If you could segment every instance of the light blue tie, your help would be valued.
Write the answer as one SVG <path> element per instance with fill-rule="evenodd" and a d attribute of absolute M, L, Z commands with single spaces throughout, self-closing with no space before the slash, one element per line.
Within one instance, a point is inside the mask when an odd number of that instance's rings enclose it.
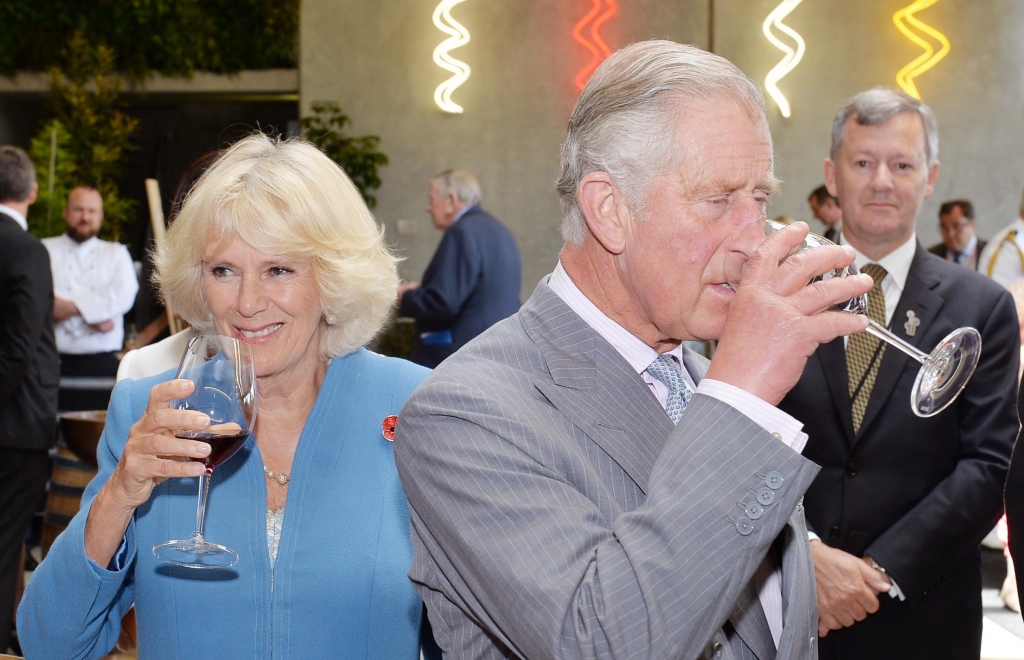
<path fill-rule="evenodd" d="M 667 355 L 659 355 L 657 359 L 649 365 L 646 371 L 666 386 L 668 391 L 665 409 L 673 423 L 677 424 L 691 399 L 692 393 L 690 389 L 686 384 L 674 359 Z"/>

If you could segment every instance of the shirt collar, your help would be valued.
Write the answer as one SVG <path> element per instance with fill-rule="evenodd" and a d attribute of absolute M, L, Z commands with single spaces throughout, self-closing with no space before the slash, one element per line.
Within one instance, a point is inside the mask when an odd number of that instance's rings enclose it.
<path fill-rule="evenodd" d="M 571 279 L 559 261 L 548 282 L 549 288 L 622 356 L 638 374 L 642 374 L 659 355 L 655 350 L 606 315 L 584 295 Z M 668 353 L 676 359 L 679 366 L 683 368 L 683 348 L 681 344 Z"/>
<path fill-rule="evenodd" d="M 880 259 L 873 260 L 864 255 L 854 248 L 856 255 L 854 263 L 862 273 L 865 265 L 872 263 L 876 263 L 883 267 L 901 292 L 904 289 L 911 265 L 916 252 L 916 231 L 902 244 L 894 250 Z M 840 245 L 851 245 L 845 240 L 845 235 L 840 235 Z"/>
<path fill-rule="evenodd" d="M 13 208 L 0 204 L 0 211 L 1 211 L 11 216 L 22 228 L 22 229 L 27 231 L 27 223 L 26 218 Z"/>
<path fill-rule="evenodd" d="M 479 204 L 472 204 L 464 207 L 457 213 L 451 223 L 454 224 L 460 220 L 463 216 L 471 210 L 479 206 Z"/>
<path fill-rule="evenodd" d="M 972 255 L 975 251 L 978 240 L 976 235 L 973 235 L 970 240 L 966 247 L 959 254 Z"/>

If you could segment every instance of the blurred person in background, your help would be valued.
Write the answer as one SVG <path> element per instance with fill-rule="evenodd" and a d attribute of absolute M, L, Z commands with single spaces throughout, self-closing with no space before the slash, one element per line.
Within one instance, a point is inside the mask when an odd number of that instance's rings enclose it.
<path fill-rule="evenodd" d="M 837 198 L 830 194 L 826 186 L 822 185 L 815 189 L 808 198 L 813 216 L 826 226 L 822 236 L 834 243 L 838 243 L 842 227 L 842 212 Z"/>
<path fill-rule="evenodd" d="M 427 209 L 435 226 L 444 235 L 421 281 L 402 284 L 398 294 L 399 314 L 416 320 L 412 360 L 419 364 L 432 368 L 495 323 L 515 313 L 520 307 L 521 270 L 520 255 L 514 238 L 503 224 L 481 207 L 481 190 L 476 178 L 466 170 L 447 170 L 437 175 L 430 183 Z"/>
<path fill-rule="evenodd" d="M 981 252 L 985 249 L 986 242 L 978 239 L 976 232 L 976 222 L 973 204 L 967 200 L 954 200 L 945 202 L 940 206 L 939 219 L 942 242 L 929 247 L 929 252 L 947 260 L 963 265 L 977 271 Z"/>
<path fill-rule="evenodd" d="M 141 380 L 123 380 L 115 390 L 98 450 L 99 473 L 84 492 L 82 508 L 34 574 L 19 609 L 19 631 L 27 658 L 100 658 L 115 644 L 122 614 L 136 604 L 140 658 L 159 659 L 195 657 L 419 658 L 422 602 L 405 575 L 412 557 L 407 502 L 397 478 L 391 435 L 400 407 L 428 371 L 405 361 L 376 355 L 361 347 L 376 334 L 392 308 L 398 284 L 396 261 L 355 186 L 335 163 L 310 144 L 255 135 L 237 142 L 210 168 L 188 196 L 155 259 L 162 296 L 197 332 L 226 334 L 253 346 L 260 412 L 245 446 L 215 471 L 205 521 L 217 540 L 239 550 L 239 562 L 230 568 L 196 572 L 163 564 L 150 549 L 171 537 L 186 538 L 195 516 L 195 481 L 211 448 L 207 443 L 174 438 L 174 430 L 202 430 L 209 421 L 197 412 L 168 408 L 169 402 L 192 391 L 191 381 L 173 379 L 174 371 Z"/>
<path fill-rule="evenodd" d="M 1015 219 L 992 238 L 980 255 L 979 271 L 991 278 L 1003 286 L 1007 288 L 1016 281 L 1024 277 L 1024 196 L 1022 196 L 1019 208 L 1019 217 Z"/>
<path fill-rule="evenodd" d="M 60 368 L 53 327 L 53 290 L 48 252 L 38 239 L 27 232 L 26 215 L 38 192 L 34 168 L 28 156 L 17 147 L 3 146 L 0 150 L 0 653 L 8 649 L 17 580 L 22 570 L 21 549 L 34 512 L 45 490 L 50 471 L 49 449 L 55 444 L 59 372 Z"/>
<path fill-rule="evenodd" d="M 78 186 L 70 192 L 63 213 L 66 226 L 66 234 L 42 240 L 50 255 L 55 294 L 53 309 L 57 347 L 61 357 L 61 388 L 59 406 L 61 410 L 99 410 L 106 409 L 118 367 L 118 355 L 124 344 L 124 315 L 132 308 L 139 287 L 133 262 L 127 248 L 120 243 L 104 241 L 97 237 L 103 222 L 103 200 L 98 190 L 87 186 Z"/>

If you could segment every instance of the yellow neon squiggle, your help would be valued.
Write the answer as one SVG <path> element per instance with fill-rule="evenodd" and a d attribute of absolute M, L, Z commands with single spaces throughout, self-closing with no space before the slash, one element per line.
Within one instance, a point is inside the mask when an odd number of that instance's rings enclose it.
<path fill-rule="evenodd" d="M 765 85 L 769 94 L 777 103 L 783 116 L 787 118 L 791 116 L 790 106 L 787 99 L 778 88 L 777 83 L 797 66 L 802 59 L 805 51 L 805 43 L 801 36 L 791 28 L 780 22 L 800 4 L 803 0 L 783 0 L 766 18 L 762 25 L 763 33 L 770 42 L 785 53 L 783 58 L 768 74 L 765 81 Z M 796 51 L 776 37 L 771 30 L 773 24 L 776 29 L 792 38 L 796 45 Z"/>
<path fill-rule="evenodd" d="M 453 7 L 466 0 L 441 0 L 433 14 L 433 23 L 441 31 L 450 36 L 436 47 L 433 53 L 433 61 L 443 69 L 452 72 L 452 76 L 437 87 L 434 94 L 434 100 L 441 109 L 450 113 L 463 113 L 463 108 L 452 101 L 451 96 L 454 90 L 463 84 L 470 76 L 470 67 L 462 61 L 454 59 L 448 54 L 451 50 L 466 45 L 470 40 L 470 34 L 463 26 L 452 18 L 450 12 Z"/>
<path fill-rule="evenodd" d="M 894 14 L 893 19 L 897 27 L 906 37 L 925 50 L 923 53 L 900 70 L 896 76 L 897 83 L 906 93 L 920 100 L 920 94 L 912 80 L 921 75 L 933 67 L 950 52 L 950 42 L 942 33 L 917 19 L 913 14 L 934 5 L 938 0 L 917 0 L 910 5 L 900 10 Z M 909 27 L 903 23 L 903 19 L 924 34 L 931 36 L 941 45 L 937 53 L 931 43 L 911 31 Z"/>

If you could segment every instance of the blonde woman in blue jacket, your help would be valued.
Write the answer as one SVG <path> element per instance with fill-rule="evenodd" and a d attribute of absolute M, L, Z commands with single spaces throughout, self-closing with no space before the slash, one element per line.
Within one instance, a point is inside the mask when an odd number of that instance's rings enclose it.
<path fill-rule="evenodd" d="M 100 472 L 84 493 L 82 508 L 34 574 L 18 611 L 18 636 L 27 658 L 100 658 L 115 645 L 123 612 L 136 605 L 140 658 L 418 658 L 422 604 L 405 575 L 412 558 L 407 505 L 395 471 L 389 423 L 427 370 L 359 348 L 379 330 L 394 302 L 398 283 L 394 258 L 354 185 L 335 164 L 309 144 L 254 135 L 235 144 L 201 179 L 187 199 L 156 258 L 162 296 L 197 330 L 233 336 L 253 346 L 261 409 L 253 433 L 241 451 L 214 471 L 204 527 L 212 539 L 236 550 L 241 559 L 229 569 L 199 571 L 163 563 L 150 552 L 154 543 L 190 536 L 200 463 L 186 460 L 207 455 L 208 444 L 174 438 L 174 430 L 204 428 L 201 414 L 168 408 L 169 402 L 192 390 L 190 381 L 173 379 L 173 372 L 138 381 L 125 380 L 115 388 L 98 452 Z"/>

